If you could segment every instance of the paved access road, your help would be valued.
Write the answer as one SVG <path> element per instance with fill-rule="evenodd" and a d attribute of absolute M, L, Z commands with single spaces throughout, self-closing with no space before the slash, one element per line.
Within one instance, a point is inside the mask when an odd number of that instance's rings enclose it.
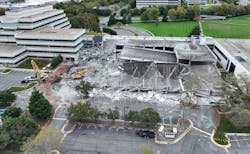
<path fill-rule="evenodd" d="M 25 79 L 24 78 L 24 77 L 29 76 L 33 76 L 36 74 L 32 71 L 23 71 L 13 70 L 7 74 L 4 74 L 0 73 L 0 91 L 9 89 L 11 87 L 15 87 L 26 86 L 25 84 L 21 84 L 21 80 Z"/>
<path fill-rule="evenodd" d="M 113 26 L 115 27 L 111 28 L 117 32 L 117 35 L 126 36 L 151 36 L 151 34 L 145 30 L 143 29 L 130 26 L 120 26 L 119 28 L 115 26 Z"/>

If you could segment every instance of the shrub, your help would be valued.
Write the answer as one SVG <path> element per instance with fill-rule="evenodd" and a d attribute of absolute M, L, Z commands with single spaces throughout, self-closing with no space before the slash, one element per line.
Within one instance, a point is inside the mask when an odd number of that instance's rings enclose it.
<path fill-rule="evenodd" d="M 117 32 L 109 28 L 103 28 L 103 32 L 106 33 L 110 34 L 111 35 L 117 35 Z"/>
<path fill-rule="evenodd" d="M 201 31 L 200 32 L 200 27 L 198 25 L 194 27 L 189 35 L 189 37 L 192 35 L 200 35 Z"/>

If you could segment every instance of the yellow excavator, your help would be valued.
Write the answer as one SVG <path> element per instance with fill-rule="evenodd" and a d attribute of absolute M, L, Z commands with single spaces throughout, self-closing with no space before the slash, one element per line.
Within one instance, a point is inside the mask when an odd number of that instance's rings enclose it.
<path fill-rule="evenodd" d="M 41 71 L 38 66 L 34 60 L 31 60 L 31 64 L 36 74 L 36 75 L 35 77 L 29 76 L 25 77 L 21 82 L 22 83 L 27 83 L 31 81 L 43 81 L 47 78 L 47 74 L 46 74 L 42 72 Z"/>
<path fill-rule="evenodd" d="M 72 77 L 70 78 L 74 80 L 81 79 L 85 73 L 89 72 L 90 73 L 94 73 L 90 70 L 86 69 L 82 70 L 81 70 L 74 75 L 70 76 Z"/>
<path fill-rule="evenodd" d="M 42 81 L 43 81 L 47 78 L 47 74 L 41 72 L 41 71 L 38 66 L 34 60 L 31 60 L 31 64 L 33 68 L 36 73 L 38 79 Z"/>

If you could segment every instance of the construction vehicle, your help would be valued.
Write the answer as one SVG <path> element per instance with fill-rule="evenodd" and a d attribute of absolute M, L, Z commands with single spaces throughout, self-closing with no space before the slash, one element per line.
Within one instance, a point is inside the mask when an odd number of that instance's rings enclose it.
<path fill-rule="evenodd" d="M 83 69 L 85 70 L 81 70 L 74 75 L 73 75 L 70 77 L 74 80 L 81 79 L 85 73 L 90 72 L 88 73 L 93 73 L 93 72 L 87 69 Z"/>
<path fill-rule="evenodd" d="M 47 74 L 42 72 L 39 68 L 35 61 L 33 60 L 31 60 L 31 64 L 36 74 L 36 75 L 35 77 L 29 76 L 24 78 L 21 82 L 22 83 L 27 83 L 31 81 L 42 81 L 46 80 L 47 76 L 48 76 Z"/>

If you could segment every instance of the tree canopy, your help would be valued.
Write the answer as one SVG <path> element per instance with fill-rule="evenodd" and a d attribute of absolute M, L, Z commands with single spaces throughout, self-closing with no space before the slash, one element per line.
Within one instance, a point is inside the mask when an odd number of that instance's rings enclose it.
<path fill-rule="evenodd" d="M 15 101 L 16 97 L 16 95 L 7 90 L 5 91 L 0 91 L 0 108 L 6 107 L 11 105 L 11 103 Z"/>
<path fill-rule="evenodd" d="M 142 124 L 146 126 L 154 127 L 160 120 L 160 118 L 159 113 L 154 110 L 155 109 L 149 108 L 145 108 L 147 109 L 144 109 L 138 112 L 139 111 L 129 111 L 129 113 L 125 116 L 125 120 L 130 121 L 134 121 L 132 122 L 136 121 L 141 123 Z"/>
<path fill-rule="evenodd" d="M 238 78 L 237 78 L 232 74 L 230 74 L 225 76 L 225 81 L 223 84 L 223 89 L 224 95 L 226 99 L 226 105 L 221 109 L 227 111 L 229 111 L 225 113 L 227 119 L 233 123 L 235 127 L 250 127 L 250 120 L 249 122 L 250 116 L 250 111 L 246 106 L 250 101 L 250 81 L 247 76 L 242 76 Z"/>
<path fill-rule="evenodd" d="M 94 88 L 93 87 L 88 81 L 82 80 L 79 85 L 78 85 L 75 87 L 77 91 L 78 91 L 85 96 L 88 96 L 89 92 L 90 91 Z"/>
<path fill-rule="evenodd" d="M 152 8 L 147 8 L 141 15 L 141 20 L 144 21 L 153 20 L 157 21 L 160 14 L 160 12 L 159 8 L 154 7 Z"/>
<path fill-rule="evenodd" d="M 67 119 L 70 121 L 75 122 L 90 122 L 97 121 L 100 115 L 100 114 L 96 108 L 91 107 L 91 105 L 87 102 L 83 103 L 81 103 L 73 104 L 69 107 L 67 115 Z"/>
<path fill-rule="evenodd" d="M 22 109 L 18 107 L 11 107 L 7 109 L 2 116 L 5 117 L 9 117 L 14 118 L 19 117 L 22 113 Z"/>
<path fill-rule="evenodd" d="M 15 150 L 19 150 L 20 146 L 30 137 L 33 135 L 34 135 L 39 131 L 39 127 L 38 126 L 33 120 L 29 118 L 24 116 L 19 116 L 21 117 L 13 118 L 7 118 L 4 122 L 2 127 L 0 130 L 0 149 L 2 150 L 7 148 L 10 149 Z"/>
<path fill-rule="evenodd" d="M 59 54 L 59 55 L 53 58 L 51 63 L 51 67 L 54 68 L 55 68 L 63 61 L 63 57 Z"/>
<path fill-rule="evenodd" d="M 41 120 L 44 120 L 50 117 L 52 113 L 52 107 L 48 100 L 44 97 L 42 93 L 41 93 L 37 90 L 35 89 L 32 93 L 31 98 L 30 96 L 29 106 L 28 106 L 30 114 L 34 117 Z"/>

